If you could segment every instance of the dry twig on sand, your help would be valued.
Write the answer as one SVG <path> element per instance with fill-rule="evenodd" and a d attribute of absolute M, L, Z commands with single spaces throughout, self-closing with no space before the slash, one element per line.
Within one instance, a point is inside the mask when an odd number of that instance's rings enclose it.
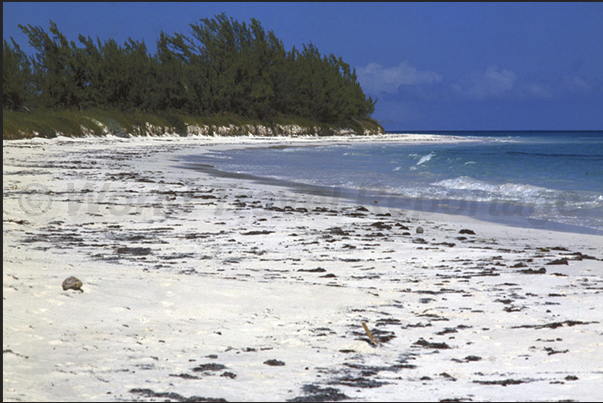
<path fill-rule="evenodd" d="M 362 322 L 362 326 L 363 326 L 365 331 L 375 346 L 378 346 L 379 344 L 379 343 L 374 337 L 368 328 L 366 324 L 367 323 Z"/>

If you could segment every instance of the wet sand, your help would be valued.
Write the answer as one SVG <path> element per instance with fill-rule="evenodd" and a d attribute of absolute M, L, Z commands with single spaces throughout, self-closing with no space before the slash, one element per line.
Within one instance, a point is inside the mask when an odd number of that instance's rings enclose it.
<path fill-rule="evenodd" d="M 301 193 L 271 184 L 183 168 L 178 156 L 224 147 L 257 146 L 362 141 L 459 141 L 439 136 L 409 136 L 401 139 L 382 136 L 374 138 L 298 139 L 218 138 L 188 137 L 25 140 L 3 141 L 3 395 L 5 401 L 194 401 L 400 401 L 561 401 L 601 401 L 603 373 L 603 272 L 602 237 L 513 227 L 479 221 L 468 217 L 385 208 L 379 205 L 360 205 L 327 193 Z M 62 289 L 62 282 L 71 275 L 82 281 L 82 291 Z M 362 324 L 366 324 L 377 344 L 370 339 Z"/>

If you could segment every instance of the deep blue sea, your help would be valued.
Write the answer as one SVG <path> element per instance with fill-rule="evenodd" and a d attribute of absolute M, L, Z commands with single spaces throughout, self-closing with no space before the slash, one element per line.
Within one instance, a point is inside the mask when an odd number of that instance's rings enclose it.
<path fill-rule="evenodd" d="M 297 184 L 317 186 L 337 197 L 344 197 L 382 208 L 401 208 L 418 211 L 468 215 L 484 220 L 517 226 L 587 233 L 603 234 L 603 131 L 471 132 L 428 132 L 432 134 L 454 135 L 475 141 L 450 144 L 418 144 L 372 143 L 349 145 L 303 146 L 242 149 L 213 153 L 199 162 L 213 165 L 217 170 L 279 180 L 293 187 Z"/>

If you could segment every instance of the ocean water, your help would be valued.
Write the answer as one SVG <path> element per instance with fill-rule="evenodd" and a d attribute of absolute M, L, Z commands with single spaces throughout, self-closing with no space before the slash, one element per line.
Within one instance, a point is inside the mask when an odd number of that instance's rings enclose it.
<path fill-rule="evenodd" d="M 459 136 L 472 141 L 452 144 L 414 144 L 372 143 L 349 145 L 274 147 L 233 150 L 213 153 L 202 158 L 190 156 L 188 160 L 211 165 L 217 170 L 242 175 L 250 175 L 258 180 L 269 180 L 306 191 L 322 189 L 321 193 L 378 206 L 382 209 L 401 208 L 417 211 L 467 215 L 483 220 L 518 226 L 586 233 L 603 234 L 603 131 L 575 132 L 452 132 L 428 133 Z"/>

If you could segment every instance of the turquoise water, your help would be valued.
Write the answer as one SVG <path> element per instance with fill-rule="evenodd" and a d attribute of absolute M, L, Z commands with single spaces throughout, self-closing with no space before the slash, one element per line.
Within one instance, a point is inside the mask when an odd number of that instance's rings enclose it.
<path fill-rule="evenodd" d="M 480 219 L 527 227 L 558 229 L 575 232 L 603 233 L 603 131 L 590 132 L 454 132 L 428 133 L 460 136 L 475 141 L 452 144 L 401 144 L 377 143 L 300 147 L 246 149 L 215 153 L 203 160 L 221 171 L 239 173 L 332 189 L 334 194 L 342 195 L 360 202 L 373 203 L 375 199 L 384 207 L 469 215 Z"/>

